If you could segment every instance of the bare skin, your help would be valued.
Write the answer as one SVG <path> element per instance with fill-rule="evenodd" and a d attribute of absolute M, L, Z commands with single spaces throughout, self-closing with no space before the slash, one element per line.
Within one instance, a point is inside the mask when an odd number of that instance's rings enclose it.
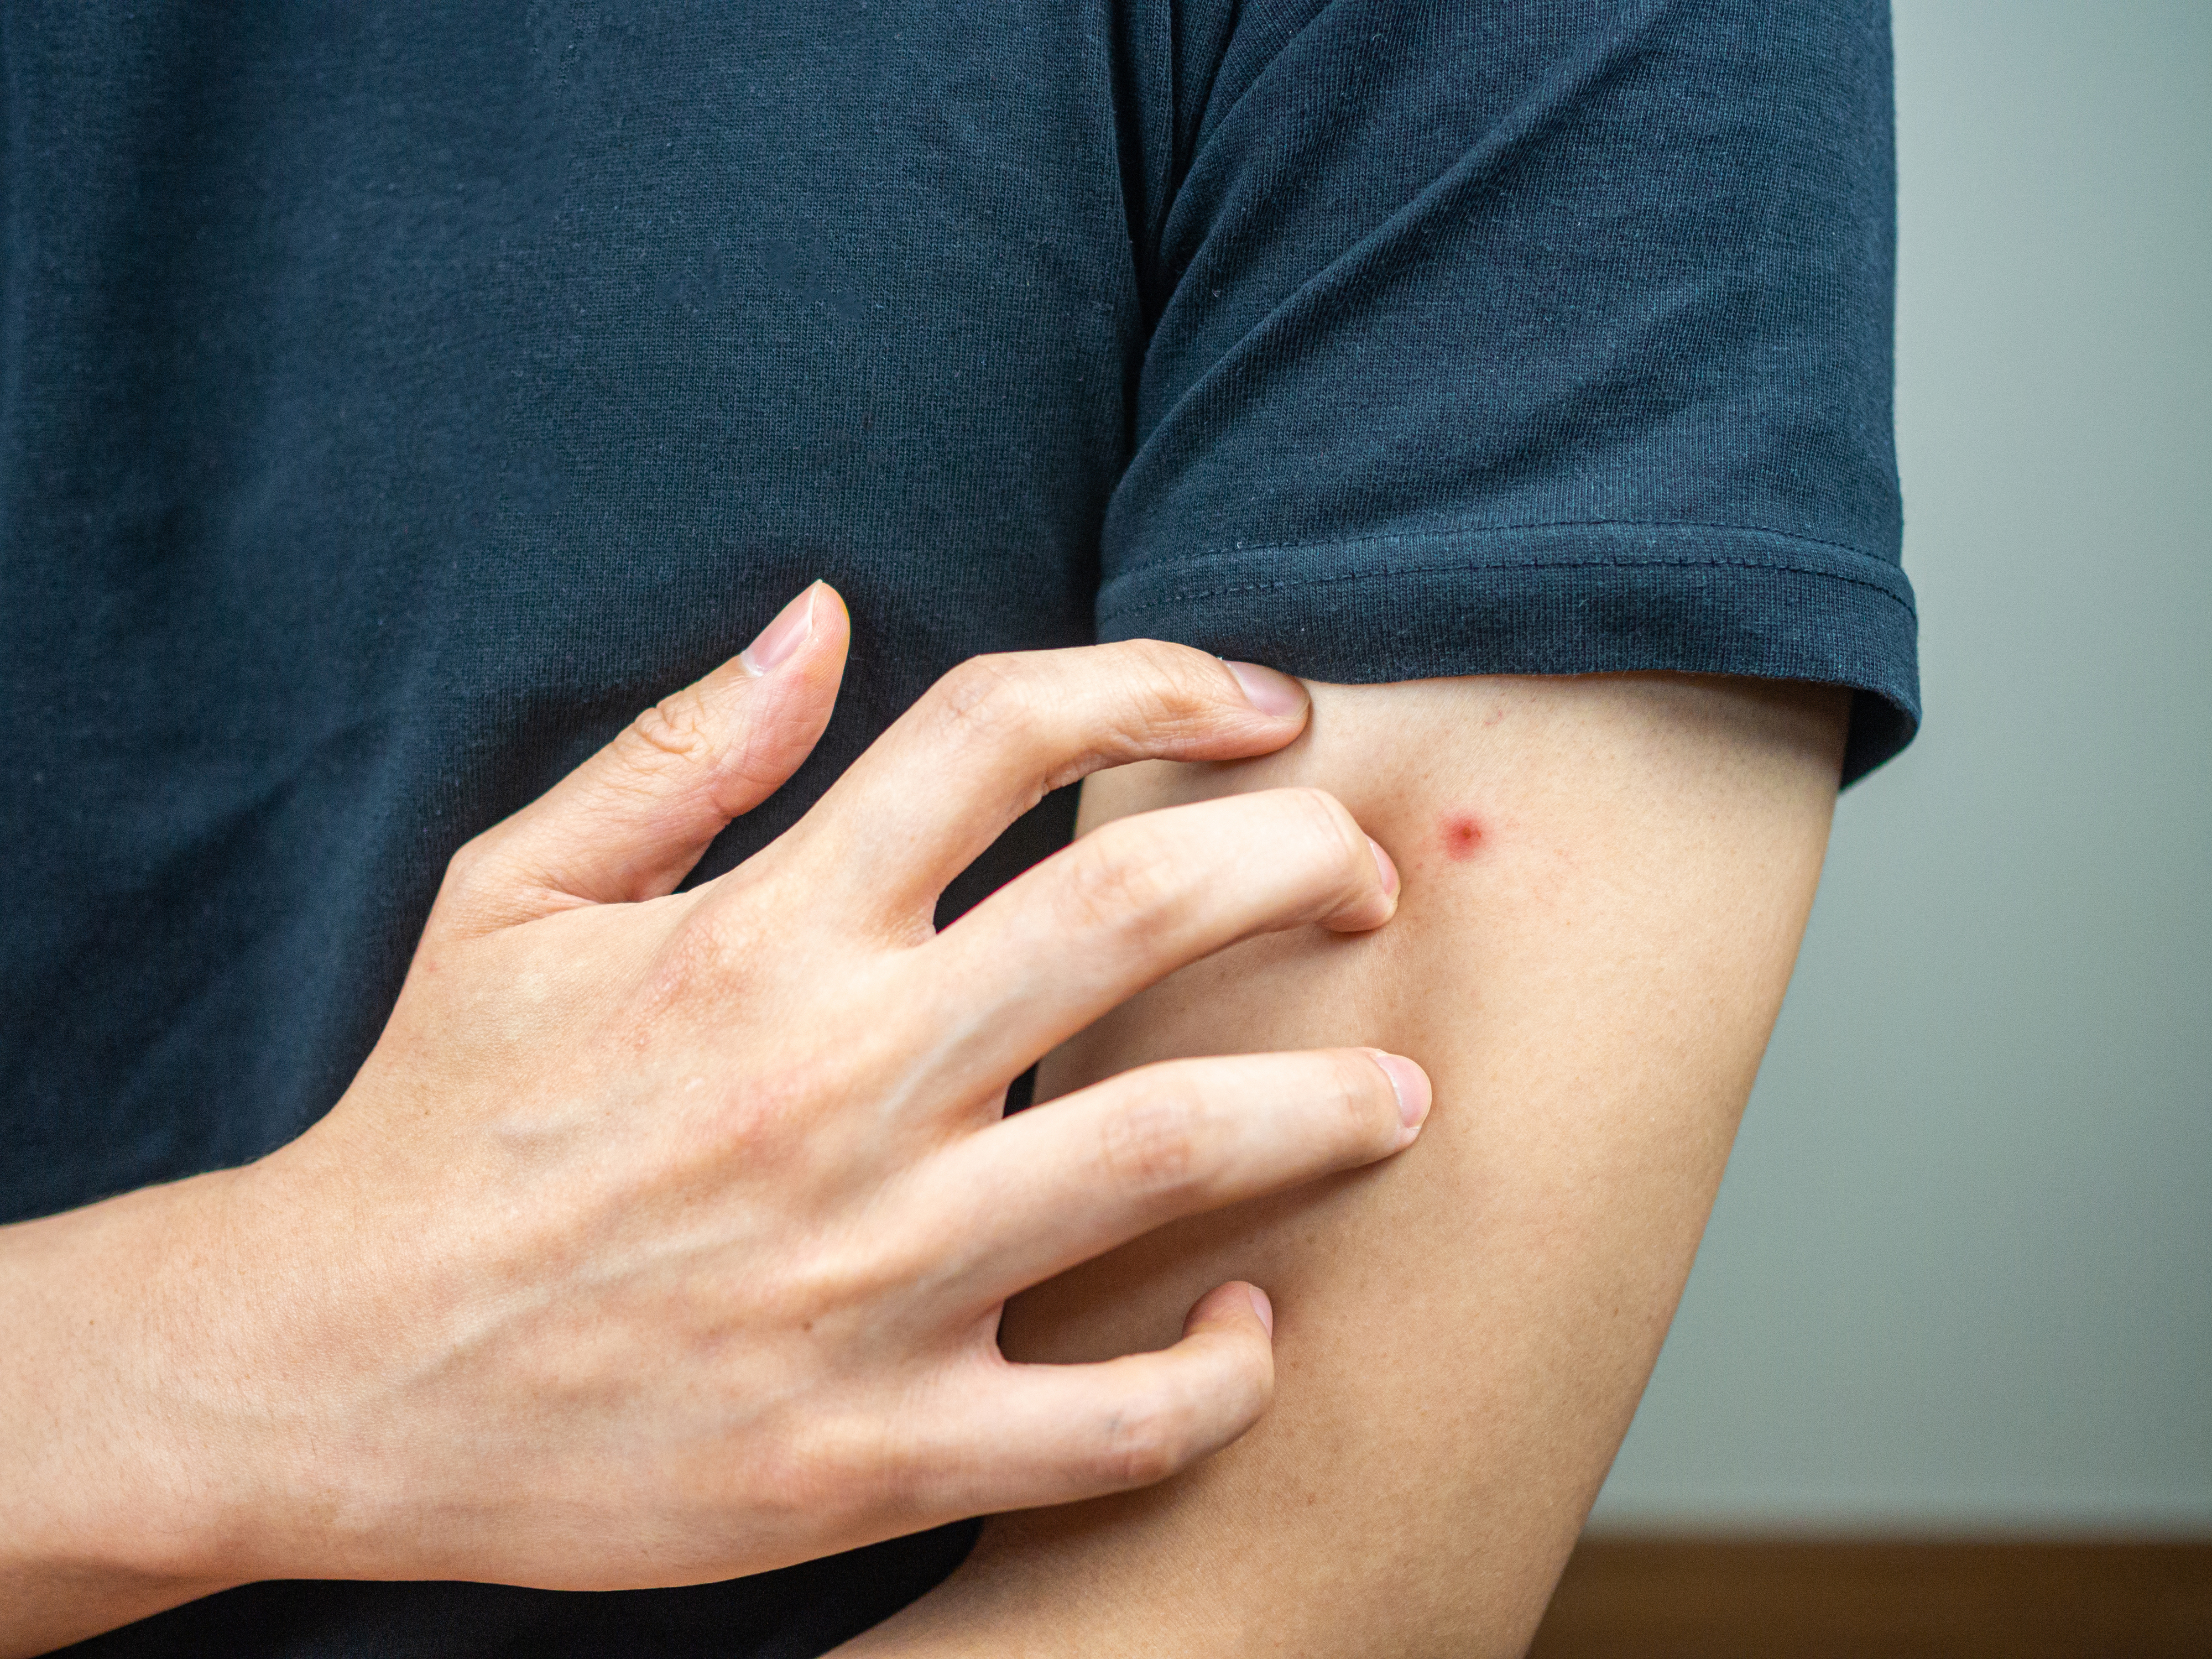
<path fill-rule="evenodd" d="M 1093 778 L 1084 789 L 1086 830 L 1161 805 L 1297 783 L 1330 789 L 1395 853 L 1404 873 L 1403 908 L 1389 931 L 1358 939 L 1297 929 L 1243 945 L 1181 972 L 1095 1024 L 1048 1061 L 1042 1095 L 1178 1055 L 1362 1039 L 1418 1054 L 1435 1080 L 1435 1116 L 1407 1158 L 1166 1228 L 1017 1299 L 1005 1322 L 1006 1351 L 1024 1359 L 1094 1360 L 1162 1340 L 1194 1292 L 1230 1273 L 1265 1285 L 1278 1306 L 1276 1403 L 1255 1431 L 1206 1463 L 1146 1492 L 994 1520 L 975 1556 L 936 1593 L 841 1650 L 851 1659 L 1289 1656 L 1314 1659 L 1459 1659 L 1522 1652 L 1635 1407 L 1680 1291 L 1793 962 L 1820 867 L 1838 773 L 1847 699 L 1832 690 L 1656 676 L 1316 687 L 1308 735 L 1271 757 L 1227 764 L 1138 766 Z"/>
<path fill-rule="evenodd" d="M 462 1578 L 572 1589 L 676 1584 L 740 1576 L 975 1513 L 1064 1502 L 1159 1480 L 1235 1438 L 1265 1409 L 1273 1382 L 1267 1299 L 1237 1279 L 1200 1288 L 1158 1352 L 1078 1367 L 1008 1363 L 994 1340 L 1006 1297 L 1164 1223 L 1386 1158 L 1413 1142 L 1430 1101 L 1420 1066 L 1366 1046 L 1170 1063 L 1110 1079 L 1002 1123 L 1004 1085 L 1034 1060 L 1176 967 L 1269 929 L 1375 930 L 1394 914 L 1399 877 L 1342 805 L 1317 790 L 1277 790 L 1132 817 L 1048 860 L 937 935 L 928 922 L 939 890 L 1048 787 L 1143 757 L 1224 760 L 1277 750 L 1304 728 L 1306 696 L 1284 677 L 1158 644 L 981 659 L 939 683 L 787 835 L 720 880 L 676 891 L 716 832 L 788 778 L 827 722 L 848 644 L 842 605 L 815 587 L 734 663 L 656 709 L 551 793 L 456 855 L 387 1030 L 343 1100 L 303 1138 L 258 1163 L 0 1231 L 0 1654 L 33 1653 L 233 1583 L 271 1577 Z"/>

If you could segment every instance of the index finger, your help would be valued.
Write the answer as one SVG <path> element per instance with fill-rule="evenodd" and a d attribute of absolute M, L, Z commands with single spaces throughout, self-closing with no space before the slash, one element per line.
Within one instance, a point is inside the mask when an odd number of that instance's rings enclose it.
<path fill-rule="evenodd" d="M 974 658 L 939 680 L 835 783 L 797 830 L 807 857 L 819 857 L 823 886 L 896 926 L 927 917 L 943 888 L 1046 793 L 1097 770 L 1142 759 L 1231 760 L 1279 750 L 1303 731 L 1310 704 L 1302 685 L 1278 672 L 1161 641 L 1136 641 L 1102 646 Z"/>

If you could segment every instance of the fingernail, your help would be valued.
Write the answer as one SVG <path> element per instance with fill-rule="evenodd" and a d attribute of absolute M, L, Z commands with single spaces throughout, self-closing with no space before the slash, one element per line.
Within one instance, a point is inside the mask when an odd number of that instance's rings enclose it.
<path fill-rule="evenodd" d="M 1274 1328 L 1274 1319 L 1270 1299 L 1264 1291 L 1255 1285 L 1248 1285 L 1246 1288 L 1255 1314 L 1272 1337 Z"/>
<path fill-rule="evenodd" d="M 1401 884 L 1394 862 L 1382 847 L 1370 836 L 1370 844 L 1376 864 L 1381 882 L 1386 896 L 1395 899 L 1398 894 Z"/>
<path fill-rule="evenodd" d="M 1224 660 L 1224 665 L 1237 681 L 1248 701 L 1259 711 L 1280 719 L 1300 714 L 1307 705 L 1307 696 L 1297 679 L 1255 664 Z"/>
<path fill-rule="evenodd" d="M 1369 1049 L 1369 1053 L 1390 1081 L 1397 1099 L 1401 1121 L 1410 1138 L 1413 1132 L 1418 1130 L 1428 1115 L 1432 1100 L 1432 1088 L 1423 1069 L 1407 1058 L 1377 1049 Z"/>
<path fill-rule="evenodd" d="M 813 622 L 813 599 L 816 584 L 812 584 L 790 602 L 739 656 L 747 671 L 757 677 L 766 673 L 794 654 L 811 635 Z"/>

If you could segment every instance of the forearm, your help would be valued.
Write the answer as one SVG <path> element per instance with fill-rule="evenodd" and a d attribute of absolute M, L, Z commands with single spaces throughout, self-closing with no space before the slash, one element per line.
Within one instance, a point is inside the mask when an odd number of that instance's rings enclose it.
<path fill-rule="evenodd" d="M 1299 781 L 1331 787 L 1398 858 L 1406 892 L 1395 927 L 1371 940 L 1263 939 L 1177 975 L 1060 1052 L 1041 1093 L 1163 1054 L 1346 1041 L 1375 1041 L 1419 1058 L 1437 1083 L 1437 1108 L 1422 1146 L 1397 1164 L 1158 1235 L 1031 1294 L 1010 1310 L 1005 1340 L 1020 1356 L 1074 1359 L 1158 1344 L 1188 1287 L 1235 1271 L 1270 1289 L 1278 1304 L 1276 1405 L 1243 1442 L 1153 1492 L 994 1521 L 975 1559 L 934 1595 L 854 1646 L 859 1653 L 1448 1655 L 1517 1652 L 1525 1643 L 1632 1411 L 1681 1287 L 1793 958 L 1822 853 L 1841 738 L 1840 696 L 1674 680 L 1609 679 L 1318 689 L 1310 737 L 1256 766 L 1112 778 L 1086 799 L 1086 820 L 1174 795 Z"/>
<path fill-rule="evenodd" d="M 210 1338 L 210 1253 L 220 1250 L 221 1227 L 208 1224 L 228 1174 L 133 1193 L 76 1211 L 0 1230 L 0 1487 L 6 1520 L 0 1527 L 0 1656 L 41 1652 L 224 1588 L 224 1541 L 240 1520 L 243 1447 L 220 1447 L 183 1406 L 195 1348 Z"/>

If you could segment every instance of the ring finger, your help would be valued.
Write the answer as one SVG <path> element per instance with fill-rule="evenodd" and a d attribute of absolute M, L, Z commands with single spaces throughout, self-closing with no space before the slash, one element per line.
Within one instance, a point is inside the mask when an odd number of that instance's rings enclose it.
<path fill-rule="evenodd" d="M 1176 1060 L 1127 1072 L 955 1142 L 921 1171 L 914 1236 L 934 1254 L 930 1276 L 950 1317 L 976 1315 L 1031 1285 L 1176 1218 L 1224 1206 L 1385 1158 L 1411 1144 L 1430 1109 L 1431 1084 L 1414 1061 L 1377 1050 L 1352 1048 Z M 945 1256 L 945 1241 L 962 1241 L 957 1258 Z"/>

